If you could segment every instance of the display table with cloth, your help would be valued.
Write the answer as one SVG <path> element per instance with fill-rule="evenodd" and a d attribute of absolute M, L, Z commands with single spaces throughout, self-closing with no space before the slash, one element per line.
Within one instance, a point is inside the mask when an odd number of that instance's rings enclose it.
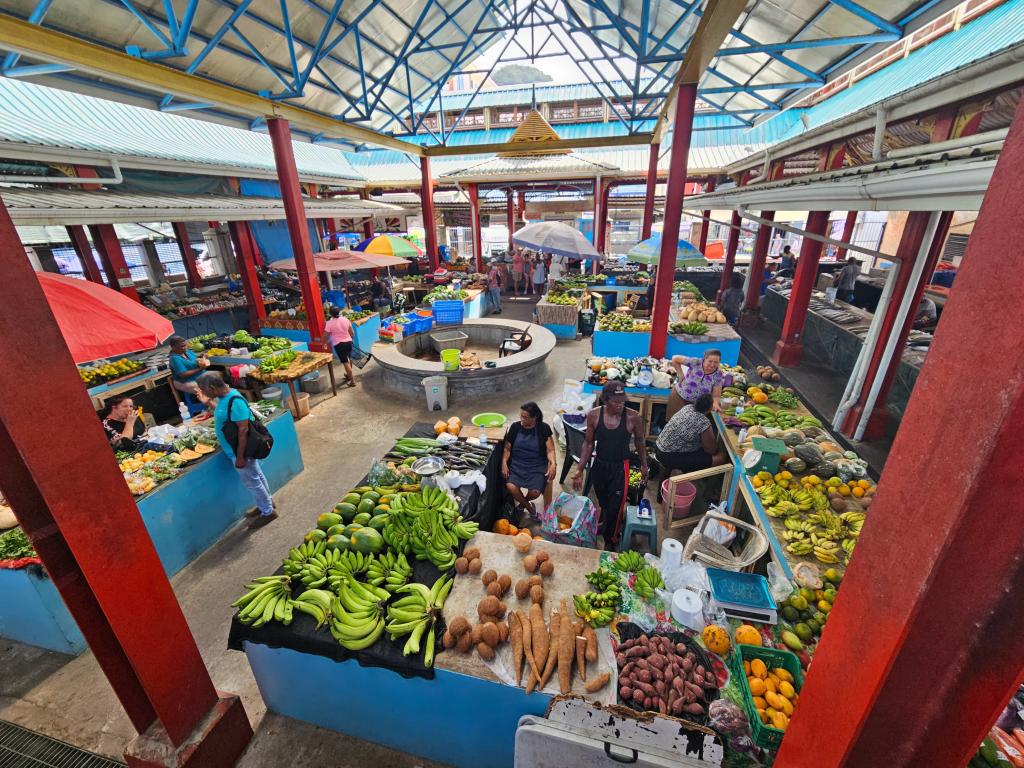
<path fill-rule="evenodd" d="M 296 381 L 316 370 L 326 367 L 330 377 L 333 395 L 337 396 L 337 390 L 335 374 L 333 369 L 334 353 L 303 352 L 299 354 L 291 364 L 286 368 L 267 373 L 258 370 L 250 373 L 249 377 L 265 384 L 282 383 L 288 383 L 295 415 L 300 413 L 297 395 Z"/>
<path fill-rule="evenodd" d="M 135 499 L 138 509 L 167 575 L 172 576 L 194 560 L 241 520 L 253 504 L 252 496 L 242 483 L 231 459 L 221 451 L 217 451 L 187 465 L 178 477 L 160 484 L 152 491 Z M 47 574 L 39 565 L 24 568 L 0 570 L 0 636 L 60 652 L 77 654 L 86 648 L 85 641 Z M 293 418 L 287 410 L 278 410 L 266 423 L 275 443 L 271 455 L 260 462 L 272 491 L 277 491 L 304 468 Z"/>
<path fill-rule="evenodd" d="M 550 330 L 558 339 L 575 340 L 577 333 L 579 314 L 582 305 L 580 301 L 573 304 L 556 304 L 550 303 L 545 296 L 536 305 L 535 309 L 538 323 Z"/>

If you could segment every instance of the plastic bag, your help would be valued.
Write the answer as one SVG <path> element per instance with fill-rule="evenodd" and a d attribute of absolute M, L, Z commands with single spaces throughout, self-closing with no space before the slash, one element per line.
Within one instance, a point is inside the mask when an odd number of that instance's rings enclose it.
<path fill-rule="evenodd" d="M 679 567 L 670 569 L 662 574 L 667 588 L 672 591 L 683 588 L 688 588 L 700 592 L 710 593 L 710 584 L 707 577 L 706 567 L 695 561 L 683 562 Z"/>
<path fill-rule="evenodd" d="M 735 540 L 737 531 L 734 525 L 711 519 L 706 519 L 698 526 L 698 530 L 707 538 L 723 546 L 727 547 Z M 727 505 L 724 501 L 719 504 L 709 506 L 707 512 L 722 515 L 727 515 Z"/>
<path fill-rule="evenodd" d="M 597 510 L 589 498 L 562 492 L 553 501 L 549 507 L 540 514 L 541 527 L 540 534 L 547 540 L 556 543 L 592 548 L 596 545 L 598 522 Z M 571 520 L 569 527 L 564 529 L 560 525 L 559 517 Z"/>
<path fill-rule="evenodd" d="M 793 592 L 793 585 L 785 575 L 780 566 L 774 562 L 767 563 L 767 571 L 770 593 L 773 599 L 777 602 L 784 600 Z"/>

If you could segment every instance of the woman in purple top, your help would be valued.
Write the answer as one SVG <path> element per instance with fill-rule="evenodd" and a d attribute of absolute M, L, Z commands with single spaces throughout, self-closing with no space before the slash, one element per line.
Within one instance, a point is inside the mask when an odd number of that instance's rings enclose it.
<path fill-rule="evenodd" d="M 686 404 L 695 402 L 700 395 L 709 394 L 713 400 L 712 410 L 718 413 L 721 409 L 720 400 L 722 389 L 727 383 L 727 375 L 721 369 L 721 352 L 717 349 L 709 349 L 704 352 L 703 358 L 689 358 L 679 355 L 672 357 L 671 362 L 677 373 L 677 379 L 669 398 L 666 416 L 668 420 Z M 687 372 L 683 373 L 683 366 L 687 366 Z"/>

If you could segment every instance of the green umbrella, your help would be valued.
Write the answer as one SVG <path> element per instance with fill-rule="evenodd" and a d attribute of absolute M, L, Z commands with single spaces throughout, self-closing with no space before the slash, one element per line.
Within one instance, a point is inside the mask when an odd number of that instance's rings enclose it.
<path fill-rule="evenodd" d="M 629 261 L 642 264 L 657 266 L 660 259 L 661 249 L 661 234 L 658 233 L 632 247 L 626 254 Z M 676 254 L 676 267 L 688 267 L 705 266 L 708 262 L 698 249 L 688 242 L 680 239 L 678 243 Z"/>

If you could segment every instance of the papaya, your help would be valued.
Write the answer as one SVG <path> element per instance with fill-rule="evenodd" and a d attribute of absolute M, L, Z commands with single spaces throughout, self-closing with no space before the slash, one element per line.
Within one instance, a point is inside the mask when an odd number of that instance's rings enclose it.
<path fill-rule="evenodd" d="M 371 517 L 376 504 L 376 500 L 364 497 L 357 505 L 357 513 L 362 514 L 368 514 L 367 521 L 370 515 Z"/>
<path fill-rule="evenodd" d="M 342 535 L 346 538 L 346 540 L 350 539 L 352 534 L 363 527 L 361 524 L 350 523 L 344 527 Z"/>
<path fill-rule="evenodd" d="M 376 529 L 365 527 L 354 532 L 350 539 L 351 548 L 364 554 L 374 554 L 378 553 L 383 549 L 384 541 L 381 535 Z"/>
<path fill-rule="evenodd" d="M 332 512 L 320 514 L 317 520 L 317 527 L 325 531 L 331 527 L 343 522 L 343 518 L 342 515 Z"/>
<path fill-rule="evenodd" d="M 369 512 L 359 512 L 353 517 L 352 523 L 361 526 L 366 526 L 370 521 L 373 515 Z"/>
<path fill-rule="evenodd" d="M 351 492 L 343 498 L 342 503 L 354 505 L 358 505 L 361 499 L 361 495 L 355 492 Z"/>
<path fill-rule="evenodd" d="M 350 503 L 340 503 L 335 508 L 336 512 L 347 522 L 350 522 L 357 512 L 357 507 Z"/>
<path fill-rule="evenodd" d="M 311 541 L 321 541 L 326 539 L 327 535 L 324 530 L 317 528 L 307 533 L 304 537 L 304 541 L 308 542 Z"/>
<path fill-rule="evenodd" d="M 328 549 L 336 549 L 343 552 L 348 550 L 350 547 L 350 541 L 343 536 L 339 535 L 328 537 L 326 545 Z"/>
<path fill-rule="evenodd" d="M 377 514 L 369 520 L 368 525 L 378 531 L 382 531 L 389 519 L 390 515 L 385 513 L 386 514 Z"/>
<path fill-rule="evenodd" d="M 371 490 L 361 495 L 361 501 L 369 498 L 369 499 L 373 500 L 375 504 L 379 502 L 381 495 L 380 493 Z"/>
<path fill-rule="evenodd" d="M 338 535 L 344 535 L 344 530 L 345 526 L 342 524 L 336 524 L 327 529 L 326 534 L 327 538 Z"/>

